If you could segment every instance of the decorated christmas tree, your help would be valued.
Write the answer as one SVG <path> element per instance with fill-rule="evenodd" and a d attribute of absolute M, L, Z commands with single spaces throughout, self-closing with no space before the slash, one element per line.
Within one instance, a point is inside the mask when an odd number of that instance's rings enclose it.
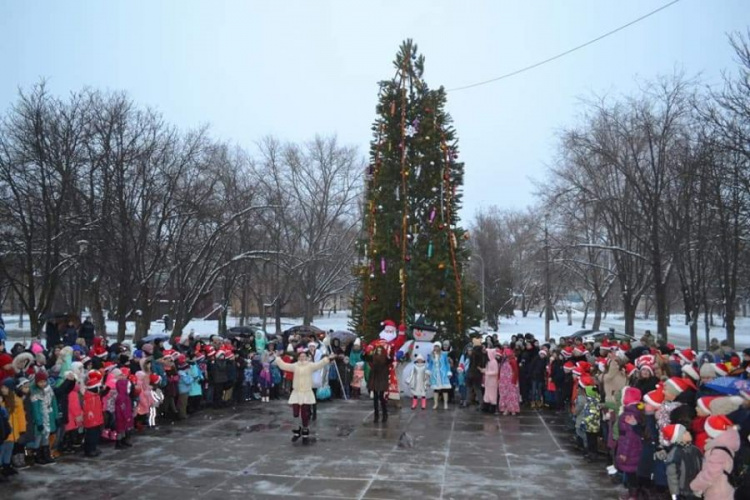
<path fill-rule="evenodd" d="M 460 206 L 464 166 L 458 159 L 458 146 L 450 115 L 445 111 L 446 95 L 443 88 L 430 89 L 423 78 L 424 57 L 417 54 L 417 45 L 409 39 L 402 44 L 394 62 L 396 73 L 393 79 L 381 82 L 366 182 L 365 203 L 363 213 L 363 235 L 360 241 L 359 289 L 354 297 L 352 326 L 367 339 L 374 338 L 381 329 L 381 321 L 387 318 L 410 325 L 418 318 L 440 327 L 442 338 L 462 339 L 468 327 L 478 322 L 476 304 L 463 281 L 463 265 L 467 258 L 466 241 L 469 235 L 459 225 L 458 210 Z"/>

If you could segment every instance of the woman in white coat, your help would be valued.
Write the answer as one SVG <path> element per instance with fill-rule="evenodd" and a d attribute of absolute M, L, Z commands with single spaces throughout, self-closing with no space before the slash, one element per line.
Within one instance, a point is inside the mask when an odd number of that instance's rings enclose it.
<path fill-rule="evenodd" d="M 323 356 L 318 362 L 310 362 L 308 352 L 304 350 L 298 352 L 296 363 L 287 363 L 277 356 L 274 362 L 281 370 L 294 373 L 292 391 L 288 402 L 292 407 L 294 418 L 301 417 L 302 427 L 293 430 L 293 434 L 292 441 L 297 441 L 301 435 L 303 439 L 303 443 L 307 443 L 309 436 L 309 422 L 311 414 L 311 409 L 316 402 L 315 396 L 313 392 L 313 373 L 327 365 L 330 362 L 328 356 Z"/>

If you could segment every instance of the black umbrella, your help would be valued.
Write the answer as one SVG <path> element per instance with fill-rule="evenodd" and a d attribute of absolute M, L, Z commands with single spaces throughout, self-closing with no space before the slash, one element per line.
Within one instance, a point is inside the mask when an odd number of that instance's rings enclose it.
<path fill-rule="evenodd" d="M 253 337 L 255 334 L 255 329 L 251 327 L 247 326 L 237 326 L 228 329 L 223 336 L 227 338 L 242 337 Z"/>
<path fill-rule="evenodd" d="M 312 325 L 298 325 L 287 329 L 289 330 L 284 331 L 284 336 L 287 337 L 294 334 L 301 335 L 313 335 L 317 336 L 318 334 L 325 333 L 324 331 Z"/>
<path fill-rule="evenodd" d="M 141 339 L 141 342 L 145 343 L 149 343 L 160 339 L 165 340 L 169 339 L 170 335 L 162 333 L 156 333 L 158 334 L 153 334 L 146 336 Z"/>

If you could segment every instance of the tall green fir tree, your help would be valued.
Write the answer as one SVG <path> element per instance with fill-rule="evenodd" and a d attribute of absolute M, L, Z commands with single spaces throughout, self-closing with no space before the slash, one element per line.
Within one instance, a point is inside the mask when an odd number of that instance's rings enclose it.
<path fill-rule="evenodd" d="M 416 44 L 409 40 L 403 42 L 394 62 L 396 73 L 392 79 L 380 82 L 377 116 L 372 127 L 373 135 L 367 172 L 360 251 L 359 288 L 354 297 L 352 326 L 369 341 L 382 329 L 381 322 L 386 319 L 410 325 L 419 320 L 439 327 L 440 338 L 461 341 L 469 327 L 479 323 L 476 295 L 464 282 L 464 268 L 468 255 L 468 233 L 460 227 L 458 212 L 461 205 L 464 164 L 458 160 L 458 143 L 450 115 L 446 111 L 446 93 L 443 87 L 430 89 L 424 79 L 424 56 L 418 54 Z"/>

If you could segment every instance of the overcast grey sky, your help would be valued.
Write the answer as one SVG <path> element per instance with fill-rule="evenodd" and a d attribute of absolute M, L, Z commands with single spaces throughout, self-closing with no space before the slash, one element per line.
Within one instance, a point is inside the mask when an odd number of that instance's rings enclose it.
<path fill-rule="evenodd" d="M 249 148 L 263 135 L 272 134 L 287 140 L 306 140 L 317 134 L 335 134 L 367 154 L 379 80 L 393 76 L 392 61 L 400 41 L 411 36 L 426 57 L 426 78 L 430 86 L 455 87 L 491 78 L 552 56 L 611 30 L 665 4 L 668 0 L 388 1 L 105 1 L 28 1 L 0 0 L 0 109 L 6 111 L 20 87 L 28 87 L 44 76 L 55 93 L 62 94 L 87 86 L 128 92 L 137 102 L 160 109 L 169 121 L 186 128 L 209 122 L 214 135 Z M 708 83 L 719 83 L 722 69 L 733 69 L 733 57 L 725 34 L 745 29 L 750 22 L 750 0 L 682 0 L 675 5 L 615 35 L 547 65 L 501 82 L 449 94 L 448 109 L 454 117 L 466 170 L 464 217 L 470 217 L 478 207 L 492 206 L 522 208 L 533 202 L 531 177 L 540 178 L 554 154 L 556 131 L 575 122 L 582 95 L 631 93 L 637 80 L 682 70 L 689 75 L 700 73 Z"/>

